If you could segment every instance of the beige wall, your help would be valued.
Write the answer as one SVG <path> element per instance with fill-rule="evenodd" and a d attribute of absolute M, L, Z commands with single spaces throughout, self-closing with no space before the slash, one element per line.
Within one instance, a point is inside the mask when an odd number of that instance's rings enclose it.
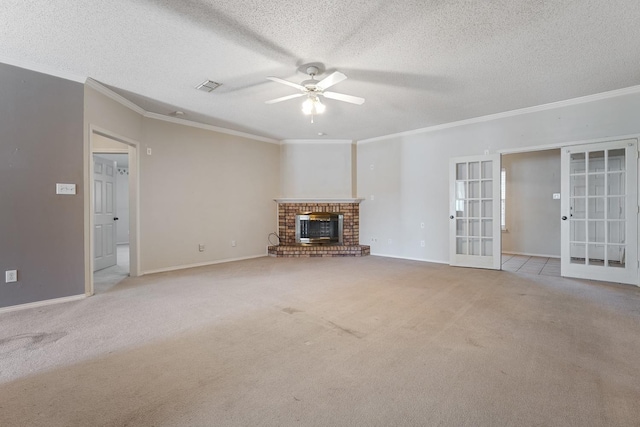
<path fill-rule="evenodd" d="M 137 141 L 141 142 L 142 132 L 142 115 L 126 107 L 112 99 L 104 95 L 88 85 L 85 85 L 85 118 L 86 136 L 88 139 L 89 133 L 89 125 L 93 125 L 106 130 L 113 134 Z"/>
<path fill-rule="evenodd" d="M 142 154 L 140 160 L 141 263 L 143 271 L 155 271 L 169 268 L 232 259 L 265 255 L 269 233 L 277 231 L 277 206 L 273 200 L 279 194 L 279 149 L 278 145 L 152 119 L 144 119 L 142 138 L 146 146 L 152 149 L 152 155 Z M 199 252 L 198 244 L 205 244 L 205 252 Z M 232 240 L 236 241 L 235 248 L 231 244 Z"/>
<path fill-rule="evenodd" d="M 242 258 L 266 255 L 267 238 L 277 227 L 275 198 L 279 196 L 279 145 L 145 117 L 107 97 L 90 87 L 85 88 L 85 120 L 88 136 L 91 125 L 115 135 L 137 141 L 140 145 L 138 152 L 140 247 L 140 273 L 145 273 Z M 198 244 L 205 244 L 205 252 L 198 251 Z M 235 248 L 230 244 L 233 239 L 237 242 Z M 153 152 L 147 156 L 147 147 Z"/>
<path fill-rule="evenodd" d="M 355 157 L 356 152 L 351 141 L 333 141 L 305 140 L 303 141 L 283 141 L 280 149 L 281 165 L 280 186 L 281 192 L 280 197 L 289 198 L 345 198 L 358 197 L 355 193 L 355 172 L 356 168 Z"/>

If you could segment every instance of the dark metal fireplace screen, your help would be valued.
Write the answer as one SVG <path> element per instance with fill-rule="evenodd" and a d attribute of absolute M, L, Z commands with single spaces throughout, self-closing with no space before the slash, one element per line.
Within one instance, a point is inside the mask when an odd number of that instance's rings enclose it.
<path fill-rule="evenodd" d="M 307 212 L 296 214 L 295 231 L 296 243 L 302 245 L 343 244 L 343 213 Z"/>

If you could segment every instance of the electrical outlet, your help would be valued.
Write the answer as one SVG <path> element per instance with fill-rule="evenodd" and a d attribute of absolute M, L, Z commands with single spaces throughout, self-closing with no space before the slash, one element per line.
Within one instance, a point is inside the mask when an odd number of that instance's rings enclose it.
<path fill-rule="evenodd" d="M 423 229 L 425 228 L 425 223 L 423 222 L 420 223 L 420 228 Z"/>
<path fill-rule="evenodd" d="M 236 240 L 232 240 L 231 242 L 231 246 L 234 247 L 236 247 Z"/>
<path fill-rule="evenodd" d="M 372 202 L 375 198 L 375 196 L 374 195 L 370 195 L 370 199 Z"/>
<path fill-rule="evenodd" d="M 425 241 L 423 240 L 420 241 L 420 246 L 423 247 L 425 247 Z"/>
<path fill-rule="evenodd" d="M 392 240 L 390 237 L 388 240 L 388 244 L 392 244 Z"/>
<path fill-rule="evenodd" d="M 17 270 L 9 270 L 5 272 L 5 282 L 8 283 L 17 282 Z"/>
<path fill-rule="evenodd" d="M 203 244 L 199 244 L 199 250 L 200 252 L 204 252 L 205 250 L 205 245 Z"/>
<path fill-rule="evenodd" d="M 147 147 L 149 148 L 146 149 L 147 155 L 151 156 L 149 155 L 152 155 L 152 148 Z"/>

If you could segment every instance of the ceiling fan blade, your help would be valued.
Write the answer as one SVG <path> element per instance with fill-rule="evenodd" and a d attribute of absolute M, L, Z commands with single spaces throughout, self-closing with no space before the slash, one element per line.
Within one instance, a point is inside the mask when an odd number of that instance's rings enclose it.
<path fill-rule="evenodd" d="M 331 74 L 320 81 L 316 85 L 316 87 L 322 90 L 324 90 L 348 78 L 347 76 L 340 72 L 336 71 Z"/>
<path fill-rule="evenodd" d="M 331 92 L 326 92 L 326 91 L 321 94 L 327 98 L 328 98 L 337 100 L 347 102 L 354 104 L 361 105 L 365 102 L 364 98 L 348 95 L 339 93 Z"/>
<path fill-rule="evenodd" d="M 274 99 L 266 101 L 264 102 L 267 104 L 272 104 L 291 99 L 297 98 L 306 95 L 302 93 L 300 93 L 298 94 L 290 95 Z"/>
<path fill-rule="evenodd" d="M 296 88 L 303 91 L 307 89 L 304 86 L 275 77 L 269 76 L 267 79 Z"/>

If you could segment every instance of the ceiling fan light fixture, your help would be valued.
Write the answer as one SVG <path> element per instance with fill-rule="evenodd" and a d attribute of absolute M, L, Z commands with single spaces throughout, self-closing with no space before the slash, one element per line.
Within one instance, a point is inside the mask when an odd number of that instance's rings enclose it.
<path fill-rule="evenodd" d="M 311 115 L 322 114 L 326 110 L 326 106 L 320 102 L 317 96 L 310 96 L 302 103 L 302 110 L 305 115 Z"/>

